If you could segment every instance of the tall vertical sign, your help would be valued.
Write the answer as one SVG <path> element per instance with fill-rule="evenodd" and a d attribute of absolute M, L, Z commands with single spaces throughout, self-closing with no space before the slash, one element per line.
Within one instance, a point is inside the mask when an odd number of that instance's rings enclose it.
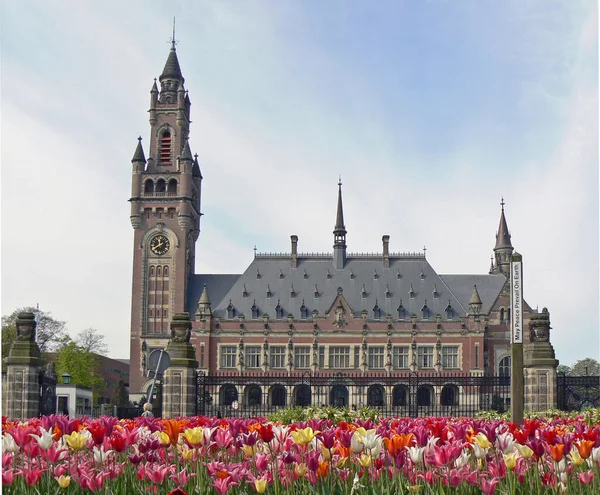
<path fill-rule="evenodd" d="M 523 423 L 524 407 L 524 380 L 523 357 L 523 276 L 522 257 L 519 253 L 514 252 L 511 259 L 510 280 L 511 320 L 511 421 L 518 424 Z"/>

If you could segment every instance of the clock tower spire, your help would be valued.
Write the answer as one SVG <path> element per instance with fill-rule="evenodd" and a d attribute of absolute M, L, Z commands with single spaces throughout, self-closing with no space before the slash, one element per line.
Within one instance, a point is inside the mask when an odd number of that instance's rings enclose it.
<path fill-rule="evenodd" d="M 202 178 L 197 161 L 192 155 L 189 139 L 191 103 L 184 82 L 173 38 L 170 50 L 162 73 L 151 89 L 149 114 L 150 132 L 149 144 L 145 154 L 140 137 L 132 161 L 132 190 L 130 219 L 134 230 L 134 238 L 130 362 L 130 389 L 132 393 L 145 392 L 145 357 L 152 347 L 163 347 L 170 337 L 169 323 L 174 313 L 185 311 L 188 280 L 194 271 L 195 257 L 195 243 L 199 235 L 201 182 Z"/>

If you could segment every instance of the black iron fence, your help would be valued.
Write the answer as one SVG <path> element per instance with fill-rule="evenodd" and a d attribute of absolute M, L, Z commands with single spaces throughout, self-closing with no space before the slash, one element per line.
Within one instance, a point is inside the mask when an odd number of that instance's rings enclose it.
<path fill-rule="evenodd" d="M 209 375 L 199 372 L 197 382 L 197 414 L 229 416 L 264 416 L 283 408 L 315 406 L 332 406 L 359 409 L 365 406 L 377 409 L 385 416 L 473 416 L 483 410 L 507 411 L 510 407 L 510 378 L 505 376 L 459 374 L 411 373 L 389 375 L 383 374 L 339 373 L 314 375 L 308 372 L 301 375 L 275 374 L 232 374 Z"/>
<path fill-rule="evenodd" d="M 579 411 L 588 408 L 600 407 L 600 376 L 569 376 L 563 373 L 559 373 L 557 379 L 557 387 L 558 391 L 557 395 L 558 409 L 566 411 Z"/>
<path fill-rule="evenodd" d="M 55 375 L 46 369 L 40 371 L 39 375 L 40 395 L 40 415 L 48 415 L 56 413 L 57 405 L 56 386 L 57 380 Z"/>

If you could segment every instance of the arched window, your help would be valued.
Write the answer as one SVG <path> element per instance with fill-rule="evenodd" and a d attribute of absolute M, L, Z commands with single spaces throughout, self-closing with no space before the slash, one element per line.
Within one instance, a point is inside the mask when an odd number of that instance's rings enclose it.
<path fill-rule="evenodd" d="M 309 310 L 308 309 L 304 304 L 304 300 L 300 309 L 301 317 L 301 319 L 307 319 L 308 317 Z"/>
<path fill-rule="evenodd" d="M 171 163 L 171 153 L 172 145 L 171 132 L 167 129 L 162 135 L 160 139 L 160 148 L 159 152 L 160 156 L 160 164 L 167 164 Z"/>
<path fill-rule="evenodd" d="M 425 303 L 421 310 L 423 319 L 428 319 L 430 315 L 430 312 L 428 307 L 426 303 Z"/>
<path fill-rule="evenodd" d="M 458 399 L 459 395 L 458 387 L 454 385 L 446 385 L 442 388 L 441 397 L 441 406 L 457 406 L 459 403 Z"/>
<path fill-rule="evenodd" d="M 405 309 L 402 304 L 400 304 L 397 310 L 399 319 L 405 319 L 406 317 L 406 313 Z"/>
<path fill-rule="evenodd" d="M 234 385 L 230 384 L 226 384 L 221 387 L 219 394 L 219 399 L 220 405 L 229 406 L 233 403 L 232 402 L 238 399 L 238 393 L 237 389 Z"/>
<path fill-rule="evenodd" d="M 154 193 L 154 184 L 153 180 L 149 179 L 144 182 L 144 193 L 150 195 Z"/>
<path fill-rule="evenodd" d="M 295 394 L 295 405 L 301 407 L 309 406 L 311 403 L 311 389 L 309 385 L 303 384 L 296 387 Z"/>
<path fill-rule="evenodd" d="M 177 191 L 177 180 L 175 179 L 170 179 L 168 183 L 168 186 L 167 191 L 169 195 L 176 195 Z"/>
<path fill-rule="evenodd" d="M 511 310 L 509 307 L 506 312 L 506 322 L 510 323 L 511 319 Z"/>
<path fill-rule="evenodd" d="M 393 406 L 396 407 L 403 406 L 407 406 L 407 387 L 400 385 L 394 387 L 392 395 Z"/>
<path fill-rule="evenodd" d="M 369 387 L 367 394 L 367 406 L 384 406 L 384 391 L 382 385 L 373 385 Z"/>
<path fill-rule="evenodd" d="M 505 323 L 505 312 L 504 308 L 501 308 L 500 311 L 500 322 L 501 324 Z"/>
<path fill-rule="evenodd" d="M 229 304 L 226 309 L 227 309 L 227 318 L 229 319 L 233 319 L 235 315 L 235 309 L 230 300 Z"/>
<path fill-rule="evenodd" d="M 262 393 L 261 388 L 257 385 L 249 385 L 246 391 L 246 403 L 250 406 L 258 406 L 262 404 Z"/>
<path fill-rule="evenodd" d="M 164 179 L 159 179 L 156 184 L 156 190 L 154 190 L 158 193 L 164 193 L 166 189 L 166 184 Z"/>
<path fill-rule="evenodd" d="M 156 267 L 152 266 L 150 268 L 150 277 L 154 277 L 155 275 L 155 268 Z"/>
<path fill-rule="evenodd" d="M 161 273 L 162 270 L 160 266 L 159 265 L 156 269 L 156 271 L 157 277 L 161 277 L 162 276 Z"/>
<path fill-rule="evenodd" d="M 281 385 L 274 385 L 271 390 L 271 406 L 286 406 L 286 392 L 285 388 Z"/>
<path fill-rule="evenodd" d="M 500 361 L 499 366 L 498 372 L 501 377 L 510 377 L 511 375 L 511 358 L 510 356 L 506 356 Z"/>
<path fill-rule="evenodd" d="M 168 266 L 164 266 L 163 271 L 163 275 L 164 277 L 168 277 L 169 273 L 168 270 Z"/>
<path fill-rule="evenodd" d="M 376 320 L 380 320 L 381 318 L 381 311 L 376 300 L 376 303 L 373 309 L 374 315 L 374 319 Z"/>
<path fill-rule="evenodd" d="M 452 307 L 449 303 L 445 309 L 447 319 L 452 319 L 454 316 L 454 311 Z"/>
<path fill-rule="evenodd" d="M 419 406 L 428 407 L 432 405 L 432 390 L 431 386 L 422 386 L 418 388 L 417 395 L 417 405 Z"/>
<path fill-rule="evenodd" d="M 259 310 L 254 301 L 252 308 L 251 306 L 252 315 L 252 319 L 258 319 L 259 315 Z"/>
<path fill-rule="evenodd" d="M 283 309 L 280 305 L 279 300 L 278 303 L 275 309 L 276 311 L 276 319 L 282 319 L 283 317 Z"/>

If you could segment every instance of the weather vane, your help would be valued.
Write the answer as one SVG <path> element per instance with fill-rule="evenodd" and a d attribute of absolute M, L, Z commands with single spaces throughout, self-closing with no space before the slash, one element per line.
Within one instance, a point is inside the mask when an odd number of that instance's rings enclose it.
<path fill-rule="evenodd" d="M 178 42 L 175 38 L 175 16 L 173 19 L 173 29 L 172 38 L 170 38 L 168 42 L 172 44 L 172 49 L 175 50 L 175 47 Z"/>

